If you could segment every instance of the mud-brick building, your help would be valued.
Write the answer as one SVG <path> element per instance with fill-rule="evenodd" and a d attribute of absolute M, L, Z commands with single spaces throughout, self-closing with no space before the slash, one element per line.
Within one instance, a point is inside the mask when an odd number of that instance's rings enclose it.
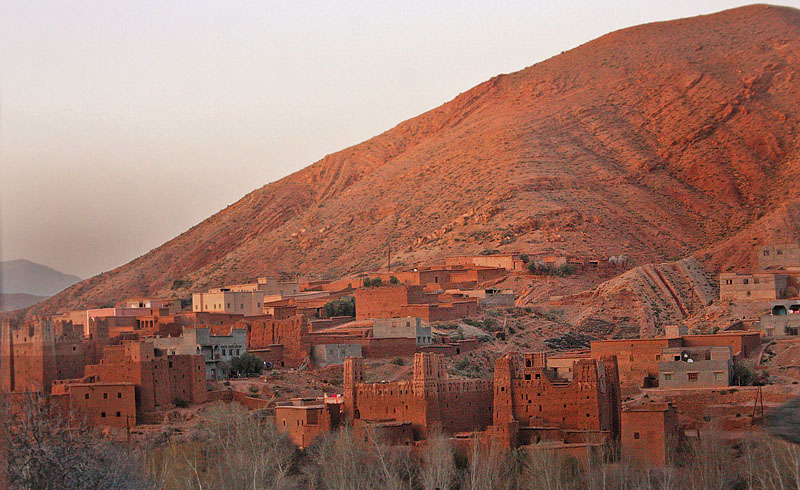
<path fill-rule="evenodd" d="M 136 410 L 135 387 L 132 383 L 122 382 L 108 382 L 84 383 L 72 380 L 54 382 L 49 400 L 66 412 L 71 412 L 78 417 L 84 417 L 90 425 L 124 428 L 136 426 Z"/>
<path fill-rule="evenodd" d="M 170 355 L 163 351 L 155 349 L 152 342 L 142 341 L 125 341 L 122 345 L 106 347 L 104 359 L 98 364 L 86 366 L 86 374 L 81 383 L 104 383 L 125 382 L 133 384 L 135 388 L 137 414 L 141 414 L 168 407 L 177 402 L 185 402 L 193 404 L 206 402 L 206 382 L 205 359 L 203 355 Z"/>
<path fill-rule="evenodd" d="M 620 432 L 620 392 L 617 362 L 615 356 L 604 356 L 598 359 L 580 359 L 575 362 L 572 372 L 572 381 L 556 377 L 556 370 L 547 367 L 547 357 L 545 353 L 534 353 L 523 355 L 511 353 L 498 359 L 495 364 L 494 381 L 493 423 L 488 433 L 504 446 L 515 447 L 551 440 L 576 444 L 599 444 L 618 439 Z"/>
<path fill-rule="evenodd" d="M 344 365 L 344 416 L 353 420 L 354 425 L 366 423 L 373 426 L 385 423 L 396 425 L 409 424 L 416 440 L 424 439 L 430 430 L 437 426 L 449 433 L 469 432 L 485 430 L 492 422 L 493 384 L 491 380 L 457 380 L 448 378 L 444 357 L 438 354 L 418 353 L 414 356 L 413 380 L 409 381 L 382 383 L 365 383 L 363 366 L 361 358 L 347 358 Z"/>
<path fill-rule="evenodd" d="M 82 328 L 76 328 L 71 321 L 57 320 L 42 317 L 38 317 L 26 322 L 7 321 L 0 324 L 0 391 L 12 392 L 37 391 L 48 393 L 52 384 L 56 380 L 83 377 L 85 365 L 99 361 L 108 342 L 108 333 L 103 324 L 98 322 L 91 322 L 89 339 L 84 337 Z"/>
<path fill-rule="evenodd" d="M 302 449 L 310 445 L 314 438 L 335 428 L 342 422 L 342 397 L 323 397 L 321 398 L 294 398 L 287 402 L 278 403 L 275 409 L 276 425 L 279 431 L 286 433 L 295 445 Z"/>
<path fill-rule="evenodd" d="M 719 274 L 720 300 L 743 301 L 773 301 L 785 298 L 790 277 L 786 274 L 771 272 L 757 272 L 749 274 L 729 273 Z"/>
<path fill-rule="evenodd" d="M 477 315 L 478 311 L 478 299 L 467 297 L 460 298 L 450 295 L 426 292 L 422 286 L 396 285 L 372 288 L 360 289 L 355 291 L 356 310 L 356 320 L 388 318 L 418 317 L 427 322 L 440 321 L 449 321 Z"/>
<path fill-rule="evenodd" d="M 732 331 L 716 334 L 682 335 L 642 339 L 621 339 L 597 341 L 591 342 L 590 357 L 595 358 L 612 355 L 617 357 L 620 376 L 620 383 L 624 393 L 636 392 L 641 387 L 653 387 L 658 384 L 659 372 L 659 363 L 670 358 L 663 356 L 672 354 L 674 349 L 693 348 L 729 347 L 735 359 L 747 357 L 756 352 L 760 344 L 760 333 L 756 331 Z"/>
<path fill-rule="evenodd" d="M 622 411 L 621 418 L 622 433 L 621 438 L 622 460 L 642 462 L 650 466 L 662 467 L 666 465 L 672 452 L 677 448 L 682 437 L 678 422 L 678 414 L 674 406 L 670 402 L 647 403 L 627 408 Z"/>
<path fill-rule="evenodd" d="M 207 380 L 227 379 L 226 364 L 245 353 L 247 346 L 247 329 L 231 327 L 227 329 L 217 329 L 218 334 L 209 328 L 184 328 L 181 335 L 177 337 L 172 336 L 160 337 L 150 339 L 156 349 L 166 350 L 168 354 L 202 354 L 205 359 L 205 370 Z"/>
<path fill-rule="evenodd" d="M 662 359 L 659 363 L 659 388 L 690 388 L 713 387 L 726 387 L 731 384 L 733 373 L 733 355 L 730 346 L 722 347 L 685 347 L 666 349 L 662 350 Z"/>
<path fill-rule="evenodd" d="M 796 243 L 790 243 L 788 244 L 778 244 L 768 245 L 760 247 L 757 253 L 757 266 L 761 270 L 780 268 L 800 268 L 800 246 Z"/>

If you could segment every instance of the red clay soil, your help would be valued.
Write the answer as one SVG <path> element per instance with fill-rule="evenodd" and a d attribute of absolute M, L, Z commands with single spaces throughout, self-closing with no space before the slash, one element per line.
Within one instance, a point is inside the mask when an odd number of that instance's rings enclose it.
<path fill-rule="evenodd" d="M 800 10 L 758 5 L 705 16 L 639 26 L 615 32 L 520 71 L 492 78 L 445 104 L 358 145 L 330 155 L 300 171 L 257 190 L 160 247 L 123 266 L 80 283 L 33 308 L 31 314 L 108 303 L 133 295 L 171 294 L 170 286 L 178 279 L 192 281 L 178 293 L 250 279 L 274 270 L 334 276 L 384 265 L 390 243 L 394 262 L 400 265 L 489 248 L 530 252 L 549 250 L 596 256 L 628 255 L 634 265 L 667 261 L 693 254 L 712 269 L 744 267 L 751 263 L 756 244 L 798 238 L 800 74 Z"/>

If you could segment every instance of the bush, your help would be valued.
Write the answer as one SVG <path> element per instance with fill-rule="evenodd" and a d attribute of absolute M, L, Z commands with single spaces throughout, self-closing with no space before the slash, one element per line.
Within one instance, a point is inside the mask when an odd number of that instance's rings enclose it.
<path fill-rule="evenodd" d="M 230 363 L 232 373 L 237 375 L 248 376 L 257 375 L 261 373 L 263 369 L 263 361 L 254 355 L 249 353 L 246 353 L 241 356 L 232 358 Z"/>
<path fill-rule="evenodd" d="M 766 377 L 758 373 L 739 360 L 735 360 L 733 364 L 733 384 L 740 386 L 763 386 L 767 381 Z"/>
<path fill-rule="evenodd" d="M 561 277 L 566 277 L 573 274 L 575 270 L 574 266 L 567 264 L 562 265 L 554 268 L 542 262 L 536 261 L 528 262 L 528 268 L 531 273 L 535 275 L 547 275 Z"/>
<path fill-rule="evenodd" d="M 367 288 L 379 287 L 383 285 L 382 280 L 380 277 L 373 278 L 365 277 L 363 280 L 363 285 L 366 289 Z"/>
<path fill-rule="evenodd" d="M 185 400 L 181 398 L 175 398 L 173 403 L 176 407 L 183 408 L 187 408 L 189 407 L 189 403 Z"/>
<path fill-rule="evenodd" d="M 170 288 L 171 290 L 183 289 L 187 288 L 192 284 L 192 280 L 178 279 L 174 280 Z"/>
<path fill-rule="evenodd" d="M 324 316 L 327 318 L 338 316 L 355 316 L 355 302 L 354 297 L 350 296 L 340 298 L 329 302 L 324 305 Z"/>
<path fill-rule="evenodd" d="M 399 284 L 399 281 L 397 277 L 393 275 L 391 275 L 389 279 L 389 283 L 393 285 L 395 285 Z"/>
<path fill-rule="evenodd" d="M 399 366 L 403 366 L 405 365 L 405 361 L 404 359 L 400 357 L 396 357 L 396 358 L 392 360 L 392 363 Z"/>
<path fill-rule="evenodd" d="M 527 267 L 530 272 L 535 275 L 545 275 L 549 273 L 549 267 L 545 264 L 541 262 L 533 261 L 528 263 Z"/>

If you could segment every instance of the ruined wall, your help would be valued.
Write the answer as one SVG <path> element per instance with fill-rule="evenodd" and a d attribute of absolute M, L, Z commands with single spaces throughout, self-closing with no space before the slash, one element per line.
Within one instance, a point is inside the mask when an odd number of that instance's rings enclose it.
<path fill-rule="evenodd" d="M 93 321 L 89 325 L 92 339 L 83 339 L 83 327 L 77 328 L 69 321 L 46 318 L 36 318 L 25 323 L 7 322 L 0 327 L 0 390 L 11 391 L 39 391 L 48 392 L 54 380 L 83 377 L 85 365 L 97 361 L 108 342 L 107 330 Z"/>
<path fill-rule="evenodd" d="M 307 318 L 301 315 L 285 320 L 269 319 L 248 319 L 244 324 L 248 332 L 247 350 L 264 349 L 276 344 L 282 344 L 282 360 L 286 366 L 299 366 L 310 354 L 309 326 Z"/>
<path fill-rule="evenodd" d="M 605 356 L 598 359 L 582 359 L 575 362 L 571 382 L 554 378 L 554 372 L 546 367 L 546 356 L 527 355 L 522 358 L 513 353 L 498 359 L 495 369 L 493 424 L 504 427 L 514 423 L 521 427 L 550 427 L 562 429 L 590 431 L 607 431 L 611 439 L 619 436 L 619 425 L 620 394 L 616 359 L 612 356 Z"/>
<path fill-rule="evenodd" d="M 415 354 L 414 376 L 412 381 L 367 384 L 363 383 L 363 366 L 360 359 L 347 358 L 344 368 L 344 411 L 352 418 L 367 421 L 389 421 L 410 424 L 417 436 L 424 437 L 431 428 L 438 426 L 451 433 L 467 431 L 484 430 L 491 422 L 492 380 L 452 380 L 447 378 L 444 360 L 439 354 Z"/>
<path fill-rule="evenodd" d="M 0 368 L 8 371 L 0 376 L 7 384 L 7 391 L 41 391 L 48 392 L 51 384 L 56 379 L 54 334 L 52 322 L 45 321 L 41 319 L 36 319 L 23 325 L 10 322 L 4 323 L 4 330 L 9 333 L 2 337 L 3 345 L 1 350 L 3 357 L 0 361 Z"/>

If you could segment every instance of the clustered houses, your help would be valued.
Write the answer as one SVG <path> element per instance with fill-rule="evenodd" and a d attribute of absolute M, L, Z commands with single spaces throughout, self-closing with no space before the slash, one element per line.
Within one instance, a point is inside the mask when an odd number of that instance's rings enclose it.
<path fill-rule="evenodd" d="M 591 342 L 591 351 L 579 354 L 584 357 L 597 358 L 604 355 L 613 355 L 617 357 L 620 375 L 620 382 L 624 392 L 629 393 L 637 391 L 641 387 L 655 386 L 664 387 L 686 387 L 729 386 L 733 359 L 744 358 L 755 353 L 761 341 L 759 332 L 747 331 L 736 331 L 705 335 L 681 335 L 676 327 L 666 327 L 666 336 L 646 339 L 627 339 L 595 341 Z"/>
<path fill-rule="evenodd" d="M 494 378 L 490 380 L 464 380 L 448 378 L 443 356 L 419 352 L 414 358 L 413 377 L 410 381 L 367 383 L 361 358 L 348 358 L 344 363 L 343 396 L 314 399 L 295 399 L 276 408 L 276 424 L 300 447 L 307 447 L 316 436 L 332 429 L 344 421 L 351 421 L 355 430 L 375 434 L 394 445 L 411 445 L 426 438 L 434 428 L 443 430 L 461 440 L 493 443 L 505 448 L 546 449 L 587 459 L 616 442 L 622 442 L 623 454 L 662 465 L 680 436 L 675 410 L 669 404 L 646 404 L 622 411 L 616 357 L 574 360 L 572 380 L 560 379 L 554 369 L 548 368 L 546 353 L 508 354 L 496 360 Z"/>
<path fill-rule="evenodd" d="M 744 273 L 724 273 L 719 275 L 720 299 L 735 302 L 744 302 L 754 305 L 763 304 L 765 312 L 753 326 L 766 336 L 771 337 L 787 335 L 797 335 L 800 330 L 800 246 L 795 243 L 789 244 L 761 246 L 756 253 L 757 270 Z"/>
<path fill-rule="evenodd" d="M 318 365 L 343 364 L 344 358 L 355 355 L 366 358 L 383 358 L 401 356 L 410 356 L 417 352 L 431 351 L 451 355 L 455 355 L 478 348 L 478 339 L 446 340 L 434 342 L 430 326 L 423 326 L 420 318 L 414 317 L 377 319 L 351 322 L 332 326 L 325 324 L 317 327 L 302 314 L 288 319 L 246 318 L 237 325 L 247 330 L 247 350 L 270 364 L 280 367 L 296 367 L 313 360 Z"/>
<path fill-rule="evenodd" d="M 168 407 L 178 399 L 197 404 L 205 400 L 205 369 L 202 355 L 169 355 L 154 349 L 150 341 L 124 341 L 118 345 L 111 345 L 103 321 L 93 320 L 89 321 L 91 337 L 85 337 L 68 321 L 37 318 L 24 324 L 5 322 L 0 327 L 0 392 L 40 392 L 51 397 L 52 402 L 65 408 L 85 410 L 91 421 L 99 425 L 126 426 L 136 423 L 137 417 L 145 417 L 160 408 Z"/>
<path fill-rule="evenodd" d="M 766 302 L 790 298 L 798 295 L 798 285 L 800 285 L 800 247 L 796 244 L 765 246 L 760 248 L 757 253 L 758 270 L 747 273 L 723 273 L 719 275 L 720 291 L 720 299 L 735 301 L 757 301 Z"/>
<path fill-rule="evenodd" d="M 477 347 L 477 339 L 442 341 L 433 337 L 428 321 L 436 315 L 417 316 L 392 312 L 356 322 L 354 317 L 320 318 L 326 303 L 352 293 L 355 288 L 348 281 L 284 281 L 273 276 L 260 278 L 254 283 L 233 285 L 194 294 L 191 311 L 183 311 L 179 299 L 130 298 L 112 307 L 65 312 L 50 318 L 38 318 L 25 322 L 5 322 L 0 327 L 0 392 L 41 392 L 61 407 L 85 411 L 93 423 L 110 426 L 126 426 L 157 417 L 158 412 L 182 403 L 200 403 L 206 399 L 205 380 L 225 378 L 229 361 L 250 351 L 275 366 L 295 367 L 311 361 L 319 366 L 343 363 L 346 357 L 359 356 L 370 358 L 404 356 L 427 350 L 451 356 Z M 490 267 L 467 266 L 450 268 L 446 275 L 408 273 L 408 281 L 424 282 L 446 278 L 443 284 L 450 287 L 479 287 L 483 281 L 501 278 L 504 270 Z M 479 299 L 445 293 L 435 288 L 426 289 L 426 308 L 439 312 L 450 309 L 448 320 L 476 315 Z"/>
<path fill-rule="evenodd" d="M 508 448 L 547 449 L 587 459 L 612 442 L 620 442 L 623 457 L 641 458 L 661 466 L 680 438 L 675 407 L 668 403 L 644 403 L 622 409 L 621 396 L 651 385 L 660 389 L 721 387 L 730 385 L 734 361 L 755 353 L 761 340 L 758 331 L 733 331 L 710 335 L 690 335 L 679 327 L 666 327 L 664 337 L 594 341 L 589 350 L 555 355 L 510 353 L 496 360 L 493 379 L 454 379 L 447 375 L 445 356 L 461 354 L 479 346 L 477 338 L 455 340 L 433 334 L 432 324 L 476 316 L 480 308 L 514 304 L 514 294 L 493 286 L 509 272 L 524 269 L 529 258 L 511 255 L 452 257 L 442 266 L 367 277 L 334 281 L 280 281 L 275 276 L 195 294 L 190 312 L 180 310 L 180 301 L 137 297 L 110 308 L 77 311 L 23 323 L 7 322 L 0 325 L 0 392 L 42 392 L 51 403 L 66 410 L 83 412 L 93 424 L 122 428 L 159 420 L 176 405 L 201 403 L 219 394 L 207 392 L 206 381 L 225 378 L 229 361 L 248 352 L 276 367 L 343 365 L 343 394 L 278 403 L 275 409 L 276 424 L 300 447 L 306 447 L 317 436 L 347 422 L 357 430 L 376 434 L 395 444 L 417 444 L 438 427 L 462 441 L 480 440 Z M 770 316 L 789 317 L 800 310 L 793 300 L 777 300 L 792 291 L 795 254 L 790 248 L 772 247 L 760 250 L 759 264 L 774 282 L 746 283 L 741 297 L 761 297 L 764 283 L 775 289 Z M 414 356 L 413 377 L 407 381 L 366 383 L 363 359 Z M 356 316 L 323 318 L 326 302 L 353 295 Z M 572 264 L 566 257 L 537 257 L 556 266 Z M 263 407 L 265 400 L 243 399 L 248 407 Z"/>

